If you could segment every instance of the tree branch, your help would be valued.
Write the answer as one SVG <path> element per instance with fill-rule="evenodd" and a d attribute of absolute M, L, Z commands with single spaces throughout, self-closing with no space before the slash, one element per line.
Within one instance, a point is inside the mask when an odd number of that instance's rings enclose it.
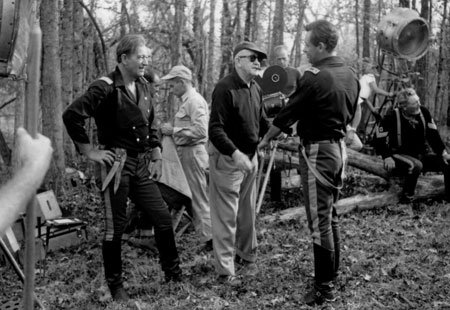
<path fill-rule="evenodd" d="M 104 59 L 105 69 L 107 73 L 109 70 L 108 61 L 107 57 L 105 44 L 101 30 L 99 26 L 91 12 L 88 7 L 84 4 L 82 0 L 78 0 L 79 4 L 83 7 L 89 16 L 93 24 L 97 31 L 101 42 L 103 55 Z"/>
<path fill-rule="evenodd" d="M 16 97 L 12 98 L 9 100 L 5 102 L 0 106 L 0 110 L 7 106 L 8 105 L 16 100 Z"/>

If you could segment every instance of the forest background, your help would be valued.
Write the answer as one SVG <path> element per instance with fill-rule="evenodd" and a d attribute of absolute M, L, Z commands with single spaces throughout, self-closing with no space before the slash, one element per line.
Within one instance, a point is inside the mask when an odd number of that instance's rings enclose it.
<path fill-rule="evenodd" d="M 39 131 L 51 138 L 54 146 L 54 159 L 44 187 L 56 190 L 62 209 L 89 221 L 89 239 L 77 247 L 49 253 L 46 260 L 46 274 L 38 273 L 37 295 L 52 309 L 129 309 L 110 302 L 101 269 L 101 210 L 99 197 L 87 182 L 72 190 L 68 187 L 66 168 L 72 167 L 84 171 L 89 178 L 89 164 L 74 151 L 73 144 L 64 132 L 61 116 L 63 109 L 85 91 L 90 83 L 114 68 L 115 45 L 123 35 L 130 32 L 144 34 L 152 53 L 151 67 L 161 76 L 178 63 L 186 65 L 195 73 L 197 88 L 210 103 L 212 90 L 216 82 L 230 71 L 232 48 L 237 42 L 247 39 L 254 41 L 270 53 L 275 45 L 285 44 L 291 52 L 291 66 L 300 67 L 306 60 L 302 52 L 305 34 L 304 26 L 315 19 L 326 18 L 336 25 L 340 33 L 339 54 L 360 73 L 362 58 L 367 57 L 376 63 L 379 54 L 376 36 L 379 21 L 394 8 L 401 6 L 416 10 L 431 25 L 427 55 L 408 65 L 421 74 L 416 85 L 423 104 L 430 109 L 437 122 L 444 140 L 449 132 L 450 26 L 447 0 L 382 1 L 378 0 L 189 0 L 166 1 L 134 0 L 40 0 L 20 0 L 21 4 L 33 7 L 43 32 L 43 47 Z M 447 260 L 450 250 L 449 209 L 447 203 L 431 200 L 407 205 L 389 204 L 383 208 L 345 215 L 342 219 L 344 250 L 341 279 L 338 287 L 340 298 L 334 305 L 335 309 L 450 309 L 450 265 Z M 312 280 L 312 255 L 308 228 L 302 220 L 268 222 L 264 217 L 277 213 L 279 207 L 266 201 L 258 219 L 259 260 L 261 272 L 255 279 L 248 279 L 237 291 L 217 285 L 211 257 L 198 254 L 195 234 L 185 234 L 177 241 L 188 283 L 181 288 L 163 284 L 157 259 L 149 259 L 149 252 L 127 246 L 125 251 L 126 275 L 130 293 L 139 301 L 142 309 L 311 309 L 302 303 L 302 296 Z M 24 125 L 26 79 L 0 78 L 0 183 L 4 182 L 15 166 L 14 135 L 16 128 Z M 344 192 L 344 197 L 386 190 L 387 184 L 351 168 Z M 1 266 L 0 297 L 11 300 L 21 295 L 22 287 L 10 268 Z M 298 191 L 284 192 L 283 201 L 285 207 L 298 208 L 302 198 Z M 162 84 L 159 102 L 169 116 L 173 98 Z M 94 132 L 93 123 L 87 123 L 92 136 Z"/>
<path fill-rule="evenodd" d="M 151 67 L 160 76 L 165 73 L 174 65 L 183 64 L 191 68 L 195 76 L 197 89 L 210 102 L 211 94 L 216 82 L 231 70 L 233 46 L 243 40 L 254 41 L 269 52 L 269 64 L 274 64 L 271 52 L 276 45 L 285 44 L 290 51 L 290 65 L 299 68 L 306 60 L 302 54 L 305 24 L 320 18 L 328 19 L 339 28 L 340 41 L 337 51 L 347 62 L 359 71 L 362 58 L 370 58 L 375 64 L 379 55 L 376 37 L 379 20 L 397 6 L 415 9 L 430 25 L 429 47 L 426 55 L 410 65 L 420 76 L 416 84 L 422 103 L 430 109 L 440 128 L 444 139 L 450 125 L 449 108 L 450 25 L 447 1 L 423 0 L 402 1 L 348 0 L 339 1 L 325 0 L 318 1 L 302 0 L 185 0 L 169 1 L 119 0 L 44 0 L 38 1 L 22 0 L 20 4 L 32 6 L 43 33 L 43 48 L 40 105 L 41 110 L 40 131 L 52 139 L 54 150 L 54 158 L 46 183 L 60 195 L 64 192 L 63 179 L 66 167 L 78 167 L 83 161 L 77 154 L 63 127 L 61 115 L 66 106 L 83 93 L 92 81 L 114 69 L 115 63 L 115 47 L 119 39 L 126 33 L 139 33 L 144 35 L 151 50 Z M 24 92 L 26 80 L 2 78 L 0 82 L 0 169 L 7 170 L 14 164 L 14 131 L 24 120 Z M 170 119 L 173 97 L 162 84 L 160 99 L 162 106 Z"/>

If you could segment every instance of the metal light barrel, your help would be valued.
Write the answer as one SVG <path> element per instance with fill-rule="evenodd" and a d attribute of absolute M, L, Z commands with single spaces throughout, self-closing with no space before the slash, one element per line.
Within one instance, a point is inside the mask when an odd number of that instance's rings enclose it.
<path fill-rule="evenodd" d="M 396 8 L 382 18 L 378 25 L 377 40 L 380 48 L 395 55 L 410 60 L 420 59 L 426 53 L 428 48 L 429 30 L 428 24 L 416 11 L 406 8 Z"/>
<path fill-rule="evenodd" d="M 11 59 L 13 53 L 14 47 L 14 42 L 18 26 L 17 21 L 18 17 L 19 1 L 17 0 L 1 0 L 0 3 L 0 76 L 7 76 L 9 72 L 8 64 Z"/>

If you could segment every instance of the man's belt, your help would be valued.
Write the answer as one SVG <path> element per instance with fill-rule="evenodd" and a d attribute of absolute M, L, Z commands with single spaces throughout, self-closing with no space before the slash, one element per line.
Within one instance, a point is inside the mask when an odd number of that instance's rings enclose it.
<path fill-rule="evenodd" d="M 103 181 L 102 188 L 102 192 L 105 191 L 105 190 L 113 178 L 114 177 L 115 177 L 114 186 L 114 194 L 115 194 L 119 186 L 121 177 L 121 173 L 125 163 L 127 156 L 127 152 L 125 149 L 119 148 L 113 148 L 112 151 L 114 151 L 115 155 L 115 159 L 113 164 L 110 170 Z"/>
<path fill-rule="evenodd" d="M 326 144 L 341 143 L 339 142 L 343 139 L 334 138 L 330 138 L 332 139 L 316 140 L 301 139 L 301 143 L 302 145 L 319 144 Z"/>

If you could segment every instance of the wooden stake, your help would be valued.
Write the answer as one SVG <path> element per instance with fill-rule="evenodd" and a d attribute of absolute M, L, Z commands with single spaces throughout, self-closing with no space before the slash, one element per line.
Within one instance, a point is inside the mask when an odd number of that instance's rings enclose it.
<path fill-rule="evenodd" d="M 37 129 L 39 101 L 40 76 L 41 70 L 41 56 L 42 34 L 39 24 L 36 22 L 30 34 L 30 43 L 28 51 L 28 66 L 26 92 L 25 127 L 32 137 L 36 139 Z M 24 297 L 24 310 L 34 310 L 34 292 L 35 270 L 34 262 L 35 258 L 35 238 L 36 216 L 35 211 L 37 207 L 36 197 L 34 195 L 26 208 L 26 224 L 25 247 L 25 263 L 24 270 L 25 274 Z"/>

